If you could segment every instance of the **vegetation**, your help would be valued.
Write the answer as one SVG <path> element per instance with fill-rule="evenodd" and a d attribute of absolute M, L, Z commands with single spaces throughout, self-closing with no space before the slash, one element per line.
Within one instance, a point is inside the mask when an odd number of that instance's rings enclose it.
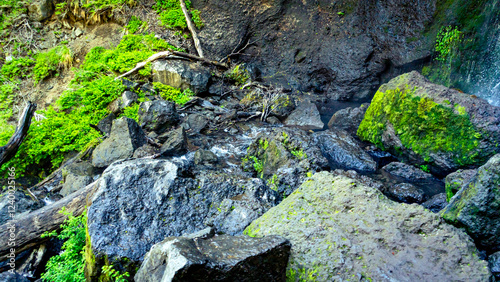
<path fill-rule="evenodd" d="M 226 75 L 227 78 L 233 81 L 238 85 L 243 85 L 250 79 L 250 75 L 246 69 L 245 69 L 240 65 L 236 65 L 230 69 Z"/>
<path fill-rule="evenodd" d="M 414 95 L 414 90 L 408 89 L 391 89 L 384 92 L 377 92 L 359 128 L 357 133 L 360 138 L 375 144 L 381 149 L 385 149 L 382 140 L 382 135 L 386 128 L 387 121 L 391 123 L 405 148 L 410 149 L 417 154 L 423 157 L 426 162 L 430 161 L 428 153 L 439 151 L 452 153 L 457 164 L 462 165 L 472 164 L 477 161 L 478 155 L 476 148 L 481 137 L 480 133 L 476 131 L 467 114 L 457 114 L 451 109 L 438 104 L 428 98 L 424 98 Z"/>
<path fill-rule="evenodd" d="M 157 0 L 157 1 L 153 8 L 157 11 L 162 25 L 168 28 L 173 29 L 178 29 L 182 30 L 187 28 L 187 24 L 179 2 L 178 0 Z M 201 19 L 199 10 L 191 10 L 191 0 L 185 0 L 186 8 L 190 10 L 191 16 L 193 23 L 199 29 L 203 28 L 203 23 Z"/>
<path fill-rule="evenodd" d="M 166 100 L 171 101 L 177 103 L 175 104 L 183 105 L 189 101 L 191 100 L 194 95 L 194 94 L 188 87 L 186 90 L 182 91 L 180 89 L 167 85 L 165 85 L 159 82 L 154 82 L 153 85 L 155 89 L 159 92 L 160 96 Z"/>
<path fill-rule="evenodd" d="M 138 18 L 136 16 L 132 16 L 127 26 L 125 26 L 125 28 L 130 34 L 134 34 L 142 31 L 147 29 L 147 22 L 142 21 Z"/>
<path fill-rule="evenodd" d="M 69 48 L 65 45 L 61 45 L 50 49 L 49 51 L 39 53 L 35 55 L 35 60 L 36 62 L 33 71 L 34 79 L 36 84 L 42 80 L 47 77 L 52 73 L 64 68 L 65 69 L 71 67 L 72 63 L 72 54 Z"/>
<path fill-rule="evenodd" d="M 15 19 L 19 17 L 21 14 L 26 13 L 26 2 L 17 0 L 0 0 L 0 8 L 2 12 L 0 12 L 0 38 L 5 38 L 9 36 L 10 32 L 9 28 L 11 27 Z"/>

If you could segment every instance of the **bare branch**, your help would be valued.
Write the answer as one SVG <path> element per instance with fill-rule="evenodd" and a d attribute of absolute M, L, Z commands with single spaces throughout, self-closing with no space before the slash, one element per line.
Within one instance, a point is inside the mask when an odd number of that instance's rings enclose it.
<path fill-rule="evenodd" d="M 200 42 L 197 35 L 196 30 L 193 23 L 192 22 L 184 0 L 180 0 L 181 7 L 185 17 L 187 24 L 188 28 L 192 34 L 195 47 L 198 53 L 199 57 L 203 58 L 204 57 Z"/>

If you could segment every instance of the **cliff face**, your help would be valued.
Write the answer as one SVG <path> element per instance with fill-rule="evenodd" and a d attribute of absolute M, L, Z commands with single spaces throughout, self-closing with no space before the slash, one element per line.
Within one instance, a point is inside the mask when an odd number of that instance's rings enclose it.
<path fill-rule="evenodd" d="M 422 34 L 426 25 L 431 21 L 435 11 L 435 0 L 417 1 L 334 1 L 282 1 L 246 1 L 194 0 L 192 5 L 200 10 L 206 25 L 199 35 L 209 57 L 220 59 L 251 42 L 241 55 L 230 59 L 240 59 L 259 69 L 263 80 L 270 83 L 277 83 L 295 90 L 323 93 L 334 99 L 341 100 L 370 98 L 383 79 L 392 77 L 409 68 L 416 66 L 430 56 L 432 45 Z"/>

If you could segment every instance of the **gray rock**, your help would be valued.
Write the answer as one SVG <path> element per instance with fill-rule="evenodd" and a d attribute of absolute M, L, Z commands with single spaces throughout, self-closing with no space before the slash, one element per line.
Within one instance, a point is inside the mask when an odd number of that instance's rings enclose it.
<path fill-rule="evenodd" d="M 443 209 L 448 204 L 446 196 L 446 193 L 440 193 L 433 196 L 433 197 L 422 204 L 424 207 L 435 213 L 437 213 Z"/>
<path fill-rule="evenodd" d="M 199 171 L 194 178 L 190 177 L 184 178 L 179 176 L 185 172 L 191 172 L 189 165 L 178 165 L 166 160 L 148 159 L 136 159 L 116 162 L 106 169 L 98 182 L 92 204 L 88 210 L 88 229 L 95 261 L 88 261 L 89 269 L 98 270 L 105 262 L 105 258 L 119 269 L 134 275 L 137 267 L 153 244 L 160 242 L 170 236 L 179 236 L 183 234 L 196 232 L 205 228 L 207 224 L 218 212 L 217 208 L 224 199 L 231 198 L 244 193 L 248 184 L 246 179 L 232 175 L 207 171 Z M 89 277 L 98 277 L 100 272 L 94 271 Z"/>
<path fill-rule="evenodd" d="M 140 104 L 139 113 L 139 123 L 145 130 L 150 131 L 155 131 L 158 133 L 163 133 L 171 127 L 177 125 L 179 121 L 179 116 L 177 112 L 175 107 L 175 103 L 169 101 L 159 100 L 154 101 L 147 101 Z"/>
<path fill-rule="evenodd" d="M 334 113 L 332 117 L 328 123 L 328 128 L 340 128 L 345 130 L 355 137 L 359 126 L 364 117 L 364 115 L 369 105 L 370 104 L 362 104 L 360 107 L 354 108 L 349 107 L 338 111 Z"/>
<path fill-rule="evenodd" d="M 351 137 L 348 132 L 341 129 L 333 129 L 335 128 L 329 130 L 320 132 L 313 134 L 313 137 L 316 144 L 321 150 L 322 153 L 328 160 L 332 169 L 340 168 L 348 170 L 352 169 L 361 172 L 374 172 L 377 168 L 377 163 L 364 151 L 360 148 L 358 142 Z"/>
<path fill-rule="evenodd" d="M 164 135 L 158 138 L 166 138 L 166 140 L 160 149 L 160 153 L 164 156 L 178 156 L 186 153 L 187 151 L 188 142 L 186 132 L 182 126 L 177 129 L 169 132 Z"/>
<path fill-rule="evenodd" d="M 277 117 L 271 116 L 272 117 L 268 117 L 266 120 L 269 124 L 274 125 L 280 124 L 281 122 Z"/>
<path fill-rule="evenodd" d="M 477 172 L 477 170 L 462 170 L 460 169 L 455 172 L 450 174 L 446 176 L 445 181 L 445 186 L 447 199 L 448 203 L 450 200 L 464 185 L 472 180 L 474 176 Z"/>
<path fill-rule="evenodd" d="M 145 134 L 138 124 L 132 119 L 124 117 L 113 121 L 111 132 L 109 137 L 96 147 L 92 155 L 92 166 L 100 168 L 110 165 L 114 161 L 127 158 L 132 157 L 135 150 L 145 144 L 147 141 Z"/>
<path fill-rule="evenodd" d="M 187 123 L 189 127 L 189 130 L 190 134 L 194 134 L 198 133 L 207 127 L 207 126 L 209 122 L 207 118 L 203 115 L 199 114 L 190 114 L 187 119 Z"/>
<path fill-rule="evenodd" d="M 113 121 L 116 117 L 113 113 L 111 113 L 108 115 L 100 121 L 99 121 L 98 125 L 97 125 L 100 130 L 106 134 L 110 134 L 111 132 L 112 125 Z"/>
<path fill-rule="evenodd" d="M 497 280 L 498 282 L 500 279 L 500 252 L 497 252 L 489 256 L 488 261 L 490 270 Z"/>
<path fill-rule="evenodd" d="M 76 28 L 75 32 L 75 36 L 78 37 L 82 35 L 83 33 L 82 29 L 78 28 Z"/>
<path fill-rule="evenodd" d="M 4 190 L 0 196 L 0 223 L 4 224 L 13 219 L 11 216 L 11 214 L 17 217 L 23 214 L 44 207 L 44 202 L 35 200 L 31 197 L 28 192 L 25 192 L 17 188 L 13 193 L 9 193 L 8 190 Z M 13 211 L 11 207 L 13 206 L 12 203 L 14 203 L 15 211 L 11 213 Z"/>
<path fill-rule="evenodd" d="M 124 92 L 121 97 L 121 101 L 120 108 L 123 109 L 130 106 L 138 101 L 138 96 L 135 92 L 129 91 L 124 91 Z"/>
<path fill-rule="evenodd" d="M 60 192 L 60 194 L 64 197 L 87 186 L 89 184 L 93 182 L 93 178 L 89 176 L 81 176 L 73 174 L 69 174 L 65 177 L 63 187 Z"/>
<path fill-rule="evenodd" d="M 382 168 L 382 171 L 396 177 L 400 178 L 405 181 L 412 182 L 432 181 L 436 179 L 432 175 L 410 165 L 404 163 L 396 162 L 392 162 Z"/>
<path fill-rule="evenodd" d="M 181 60 L 157 60 L 152 63 L 153 75 L 153 80 L 156 82 L 160 82 L 167 85 L 184 90 L 190 88 L 196 95 L 208 91 L 207 86 L 211 76 L 210 71 L 198 63 L 193 63 Z"/>
<path fill-rule="evenodd" d="M 290 240 L 292 248 L 288 265 L 287 280 L 294 281 L 313 278 L 317 281 L 345 281 L 357 276 L 361 280 L 369 278 L 374 281 L 467 281 L 472 278 L 479 281 L 488 281 L 490 274 L 485 261 L 479 259 L 477 250 L 471 238 L 462 230 L 445 223 L 435 214 L 418 205 L 401 204 L 390 200 L 374 188 L 367 187 L 356 181 L 342 176 L 335 177 L 326 172 L 317 173 L 292 194 L 252 223 L 245 231 L 247 235 L 259 237 L 273 235 L 283 236 Z"/>
<path fill-rule="evenodd" d="M 407 183 L 401 183 L 392 186 L 388 189 L 386 195 L 399 202 L 409 203 L 407 204 L 415 203 L 422 204 L 425 200 L 425 195 L 424 191 L 418 188 L 411 184 Z"/>
<path fill-rule="evenodd" d="M 271 236 L 263 238 L 252 238 L 244 236 L 235 237 L 226 235 L 222 235 L 206 239 L 178 237 L 171 237 L 153 246 L 145 257 L 144 262 L 134 278 L 138 282 L 200 281 L 285 281 L 286 267 L 290 250 L 290 243 L 284 238 L 277 236 Z"/>
<path fill-rule="evenodd" d="M 133 155 L 133 158 L 141 158 L 150 156 L 154 155 L 158 153 L 158 149 L 148 144 L 146 144 L 136 149 Z"/>
<path fill-rule="evenodd" d="M 318 110 L 316 105 L 310 102 L 301 103 L 295 110 L 294 109 L 285 121 L 284 124 L 290 126 L 297 126 L 307 130 L 314 129 L 321 129 L 324 127 L 324 123 L 321 120 L 320 114 Z"/>
<path fill-rule="evenodd" d="M 54 10 L 54 5 L 53 0 L 36 0 L 31 3 L 28 7 L 28 13 L 30 20 L 39 22 L 44 20 L 48 18 L 53 14 Z"/>
<path fill-rule="evenodd" d="M 213 164 L 218 162 L 218 159 L 216 155 L 212 152 L 208 150 L 198 150 L 195 152 L 194 159 L 194 163 L 197 165 Z"/>
<path fill-rule="evenodd" d="M 493 252 L 500 251 L 500 215 L 499 211 L 500 205 L 500 153 L 490 159 L 487 163 L 479 168 L 476 174 L 470 182 L 465 184 L 455 196 L 450 201 L 450 202 L 441 213 L 442 217 L 447 221 L 457 226 L 464 227 L 469 234 L 476 242 L 476 244 L 482 248 Z"/>
<path fill-rule="evenodd" d="M 30 282 L 30 280 L 24 276 L 16 272 L 12 273 L 13 272 L 5 271 L 7 272 L 0 273 L 0 281 L 7 282 Z"/>

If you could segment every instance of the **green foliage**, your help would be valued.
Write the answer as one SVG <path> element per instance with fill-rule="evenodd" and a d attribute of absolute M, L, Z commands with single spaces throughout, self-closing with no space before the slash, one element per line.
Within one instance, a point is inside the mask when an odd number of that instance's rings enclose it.
<path fill-rule="evenodd" d="M 16 78 L 21 77 L 23 78 L 28 76 L 29 72 L 29 67 L 34 64 L 35 61 L 30 58 L 26 57 L 23 57 L 19 58 L 15 58 L 11 61 L 4 64 L 1 69 L 1 75 L 10 80 L 12 80 Z"/>
<path fill-rule="evenodd" d="M 268 140 L 266 139 L 260 139 L 259 142 L 260 148 L 264 150 L 266 150 L 268 148 L 269 144 Z"/>
<path fill-rule="evenodd" d="M 109 277 L 111 281 L 118 282 L 125 282 L 129 280 L 125 279 L 130 276 L 128 272 L 122 273 L 114 269 L 112 265 L 104 265 L 102 268 L 103 273 L 108 277 Z"/>
<path fill-rule="evenodd" d="M 140 105 L 136 103 L 134 105 L 124 108 L 122 116 L 124 116 L 133 119 L 137 122 L 139 121 L 138 111 Z"/>
<path fill-rule="evenodd" d="M 439 32 L 436 39 L 435 50 L 437 54 L 436 60 L 443 62 L 450 61 L 453 56 L 453 53 L 457 51 L 458 48 L 461 41 L 462 32 L 455 28 L 448 26 L 442 28 Z"/>
<path fill-rule="evenodd" d="M 299 159 L 305 159 L 307 158 L 307 154 L 301 149 L 292 149 L 290 153 Z"/>
<path fill-rule="evenodd" d="M 250 75 L 247 70 L 242 68 L 241 65 L 235 65 L 226 75 L 226 77 L 233 81 L 238 85 L 242 85 L 246 83 L 250 78 Z"/>
<path fill-rule="evenodd" d="M 183 105 L 189 101 L 190 101 L 194 94 L 189 88 L 183 91 L 181 91 L 181 90 L 168 85 L 165 85 L 159 82 L 154 82 L 153 85 L 155 89 L 159 92 L 160 96 L 166 100 L 172 101 L 176 103 L 176 104 Z"/>
<path fill-rule="evenodd" d="M 422 171 L 427 172 L 429 173 L 430 171 L 428 167 L 428 165 L 421 165 L 420 167 Z"/>
<path fill-rule="evenodd" d="M 48 76 L 52 73 L 57 71 L 63 68 L 69 68 L 72 64 L 72 54 L 69 48 L 65 45 L 61 45 L 52 48 L 45 52 L 37 53 L 35 56 L 35 60 L 36 62 L 33 71 L 34 79 L 36 84 Z"/>
<path fill-rule="evenodd" d="M 0 29 L 0 38 L 4 37 L 7 38 L 10 33 L 10 27 L 12 26 L 14 19 L 18 18 L 21 14 L 26 13 L 26 6 L 25 8 L 26 3 L 22 1 L 16 0 L 0 0 Z"/>
<path fill-rule="evenodd" d="M 456 162 L 461 165 L 471 164 L 475 162 L 478 155 L 476 148 L 478 146 L 481 135 L 472 124 L 467 114 L 457 114 L 451 109 L 438 104 L 428 98 L 422 98 L 413 94 L 414 90 L 406 89 L 402 90 L 398 89 L 391 90 L 377 92 L 357 132 L 358 136 L 363 140 L 373 143 L 383 150 L 382 137 L 387 121 L 392 124 L 404 147 L 410 149 L 428 161 L 430 152 L 442 151 L 452 153 Z"/>
<path fill-rule="evenodd" d="M 153 7 L 159 15 L 160 20 L 162 25 L 168 28 L 173 29 L 187 29 L 187 24 L 179 2 L 178 0 L 157 0 L 157 3 Z M 200 29 L 203 27 L 203 23 L 201 19 L 199 10 L 191 10 L 191 2 L 192 1 L 186 0 L 185 3 L 187 9 L 191 11 L 191 17 L 193 22 L 198 29 Z"/>
<path fill-rule="evenodd" d="M 127 26 L 125 26 L 126 30 L 131 34 L 136 34 L 134 33 L 140 32 L 146 29 L 147 27 L 147 22 L 141 20 L 135 16 L 132 16 Z"/>
<path fill-rule="evenodd" d="M 46 267 L 46 272 L 41 275 L 42 281 L 59 282 L 74 282 L 85 281 L 84 272 L 84 268 L 85 262 L 82 254 L 84 250 L 86 234 L 86 225 L 87 218 L 86 211 L 80 216 L 76 217 L 74 216 L 63 208 L 60 212 L 68 217 L 61 226 L 62 230 L 58 236 L 56 231 L 49 233 L 44 233 L 41 238 L 55 236 L 65 241 L 62 247 L 63 252 L 61 254 L 51 257 L 48 261 Z"/>

